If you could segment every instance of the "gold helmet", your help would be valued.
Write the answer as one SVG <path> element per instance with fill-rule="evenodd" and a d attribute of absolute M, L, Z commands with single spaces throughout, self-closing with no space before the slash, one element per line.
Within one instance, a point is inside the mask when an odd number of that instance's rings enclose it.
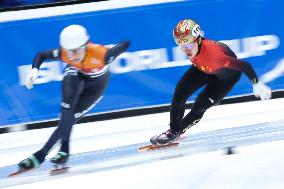
<path fill-rule="evenodd" d="M 199 25 L 194 21 L 190 19 L 183 19 L 185 20 L 181 20 L 175 27 L 173 31 L 173 37 L 177 45 L 181 46 L 186 45 L 195 41 L 198 37 L 203 35 Z"/>

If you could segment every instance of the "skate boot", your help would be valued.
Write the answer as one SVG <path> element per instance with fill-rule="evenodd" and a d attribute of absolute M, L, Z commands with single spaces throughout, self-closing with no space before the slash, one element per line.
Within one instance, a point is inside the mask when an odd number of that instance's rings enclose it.
<path fill-rule="evenodd" d="M 20 162 L 19 161 L 18 167 L 19 165 L 20 170 L 27 170 L 38 167 L 39 166 L 41 162 L 37 159 L 35 155 L 33 155 L 25 159 Z"/>
<path fill-rule="evenodd" d="M 51 157 L 51 162 L 55 164 L 65 164 L 67 161 L 69 157 L 69 154 L 65 152 L 61 151 L 59 151 L 52 159 Z"/>
<path fill-rule="evenodd" d="M 69 154 L 65 152 L 61 151 L 59 151 L 52 159 L 51 157 L 51 161 L 53 164 L 53 168 L 51 168 L 50 173 L 50 175 L 56 175 L 60 174 L 65 173 L 68 171 L 69 167 L 65 165 L 67 164 L 66 163 L 69 157 Z"/>
<path fill-rule="evenodd" d="M 153 145 L 158 146 L 167 145 L 175 142 L 180 136 L 180 132 L 174 132 L 171 129 L 167 130 L 168 131 L 162 133 L 162 134 L 154 136 L 150 139 L 150 141 Z"/>

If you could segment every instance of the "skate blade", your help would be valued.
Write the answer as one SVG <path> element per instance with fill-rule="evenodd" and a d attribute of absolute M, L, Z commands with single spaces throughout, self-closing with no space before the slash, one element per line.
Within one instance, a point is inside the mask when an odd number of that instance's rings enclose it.
<path fill-rule="evenodd" d="M 68 172 L 69 168 L 69 167 L 64 164 L 61 165 L 60 163 L 59 165 L 55 164 L 54 166 L 53 164 L 53 167 L 49 172 L 51 176 L 56 175 L 63 174 L 67 172 Z"/>
<path fill-rule="evenodd" d="M 164 148 L 174 147 L 178 145 L 180 143 L 170 143 L 172 144 L 160 145 L 152 145 L 154 144 L 139 147 L 139 151 L 147 151 L 156 150 Z"/>
<path fill-rule="evenodd" d="M 27 171 L 23 170 L 19 170 L 17 171 L 12 173 L 7 176 L 7 177 L 11 177 L 16 176 L 25 172 Z"/>
<path fill-rule="evenodd" d="M 19 169 L 15 172 L 12 173 L 7 176 L 8 177 L 13 177 L 24 173 L 29 172 L 35 169 L 36 168 L 32 168 L 30 169 Z"/>

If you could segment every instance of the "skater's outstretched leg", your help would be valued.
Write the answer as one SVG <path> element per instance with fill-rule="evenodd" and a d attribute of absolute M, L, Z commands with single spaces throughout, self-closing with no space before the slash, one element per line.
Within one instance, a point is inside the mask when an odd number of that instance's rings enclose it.
<path fill-rule="evenodd" d="M 165 145 L 171 143 L 172 143 L 177 140 L 182 132 L 183 128 L 182 129 L 183 119 L 184 115 L 186 106 L 186 100 L 197 90 L 201 87 L 205 85 L 209 77 L 205 74 L 203 73 L 193 66 L 183 75 L 183 76 L 179 81 L 176 86 L 175 90 L 171 104 L 170 115 L 170 129 L 165 132 L 162 133 L 151 138 L 150 141 L 153 145 Z"/>
<path fill-rule="evenodd" d="M 76 123 L 91 109 L 102 99 L 103 92 L 105 88 L 108 81 L 109 73 L 107 73 L 91 81 L 85 81 L 84 89 L 79 96 L 79 98 L 70 100 L 67 98 L 64 100 L 73 102 L 70 108 L 62 108 L 62 115 L 61 122 L 64 126 L 61 132 L 61 147 L 57 155 L 52 158 L 51 162 L 56 163 L 64 163 L 68 160 L 69 154 L 70 137 L 72 130 L 73 125 Z"/>

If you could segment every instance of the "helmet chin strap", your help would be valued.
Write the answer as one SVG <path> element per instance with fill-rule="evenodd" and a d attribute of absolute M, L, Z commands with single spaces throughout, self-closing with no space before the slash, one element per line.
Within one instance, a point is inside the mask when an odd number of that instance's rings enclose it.
<path fill-rule="evenodd" d="M 198 44 L 198 50 L 196 55 L 198 55 L 200 52 L 201 47 L 202 43 L 202 37 L 200 35 L 197 40 Z"/>

